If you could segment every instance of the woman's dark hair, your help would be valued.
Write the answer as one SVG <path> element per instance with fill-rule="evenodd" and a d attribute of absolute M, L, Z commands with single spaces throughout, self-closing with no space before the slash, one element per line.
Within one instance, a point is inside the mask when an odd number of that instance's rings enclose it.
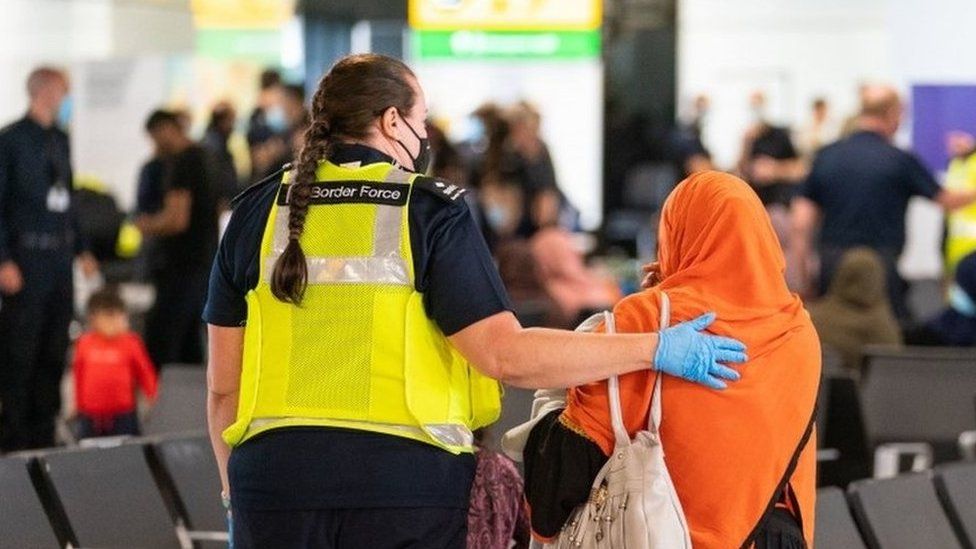
<path fill-rule="evenodd" d="M 306 259 L 299 240 L 303 231 L 312 185 L 315 181 L 319 161 L 327 157 L 331 142 L 361 140 L 367 138 L 376 119 L 388 108 L 394 107 L 406 115 L 414 105 L 416 97 L 409 81 L 415 75 L 402 61 L 376 54 L 360 54 L 344 57 L 321 79 L 311 104 L 311 121 L 305 133 L 305 144 L 295 161 L 289 194 L 288 244 L 274 266 L 271 281 L 271 292 L 280 301 L 300 304 L 306 288 L 308 276 Z"/>

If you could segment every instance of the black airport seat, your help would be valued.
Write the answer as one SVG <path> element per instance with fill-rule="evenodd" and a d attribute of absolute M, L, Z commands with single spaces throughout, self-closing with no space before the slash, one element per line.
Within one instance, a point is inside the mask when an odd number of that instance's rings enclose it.
<path fill-rule="evenodd" d="M 146 459 L 144 448 L 141 444 L 125 444 L 114 448 L 102 448 L 53 453 L 39 458 L 41 465 L 66 516 L 79 547 L 165 549 L 181 547 L 173 519 L 165 504 Z"/>
<path fill-rule="evenodd" d="M 937 492 L 945 508 L 947 514 L 957 533 L 965 546 L 971 549 L 976 547 L 976 462 L 962 462 L 943 465 L 935 469 L 935 483 Z"/>
<path fill-rule="evenodd" d="M 0 458 L 0 548 L 56 548 L 62 546 L 53 530 L 41 501 L 33 485 L 29 470 L 30 459 L 18 457 Z"/>
<path fill-rule="evenodd" d="M 205 436 L 164 438 L 153 442 L 153 449 L 159 461 L 173 485 L 179 503 L 186 515 L 187 526 L 193 538 L 195 532 L 226 533 L 226 512 L 221 503 L 220 496 L 221 486 L 217 464 L 212 451 L 209 439 Z"/>
<path fill-rule="evenodd" d="M 836 487 L 826 487 L 817 491 L 815 542 L 814 546 L 820 549 L 866 549 L 865 545 L 850 512 L 845 494 L 842 490 Z"/>
<path fill-rule="evenodd" d="M 850 488 L 852 508 L 865 540 L 871 549 L 915 549 L 926 547 L 945 549 L 962 549 L 962 545 L 956 535 L 940 503 L 930 473 L 919 473 L 881 480 L 865 480 L 852 483 Z"/>

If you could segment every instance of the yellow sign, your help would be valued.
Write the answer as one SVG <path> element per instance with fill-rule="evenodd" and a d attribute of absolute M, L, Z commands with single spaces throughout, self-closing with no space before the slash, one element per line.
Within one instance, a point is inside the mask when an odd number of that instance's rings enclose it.
<path fill-rule="evenodd" d="M 420 30 L 591 30 L 599 28 L 602 22 L 602 0 L 409 0 L 409 20 L 412 28 Z"/>
<path fill-rule="evenodd" d="M 200 29 L 275 29 L 279 28 L 292 19 L 295 13 L 295 0 L 191 0 L 191 9 L 196 27 Z"/>

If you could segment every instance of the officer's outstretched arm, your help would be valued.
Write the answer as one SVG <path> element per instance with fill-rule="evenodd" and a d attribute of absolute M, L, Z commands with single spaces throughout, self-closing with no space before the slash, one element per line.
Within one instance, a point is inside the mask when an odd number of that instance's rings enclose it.
<path fill-rule="evenodd" d="M 738 380 L 739 374 L 721 363 L 742 363 L 747 359 L 744 346 L 736 340 L 700 333 L 714 321 L 714 315 L 704 315 L 694 320 L 667 328 L 660 333 L 624 334 L 596 334 L 537 328 L 523 328 L 511 312 L 503 312 L 479 321 L 449 337 L 452 344 L 482 373 L 512 386 L 527 388 L 559 388 L 580 385 L 639 370 L 651 368 L 716 389 L 725 388 L 725 380 Z"/>

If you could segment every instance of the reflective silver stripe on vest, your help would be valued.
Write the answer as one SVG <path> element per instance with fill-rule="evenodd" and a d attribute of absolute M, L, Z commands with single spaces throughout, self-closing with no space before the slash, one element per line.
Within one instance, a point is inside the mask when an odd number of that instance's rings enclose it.
<path fill-rule="evenodd" d="M 473 432 L 465 426 L 454 424 L 427 424 L 423 426 L 423 430 L 434 439 L 447 446 L 457 446 L 462 447 L 471 446 L 474 442 Z"/>
<path fill-rule="evenodd" d="M 377 205 L 374 228 L 373 252 L 371 256 L 347 257 L 312 256 L 306 258 L 309 284 L 359 284 L 366 283 L 411 286 L 410 272 L 400 250 L 403 225 L 402 219 L 403 211 L 402 206 Z M 263 275 L 267 283 L 271 281 L 275 264 L 287 246 L 289 233 L 288 228 L 289 206 L 277 206 L 271 253 L 266 259 Z M 385 179 L 389 183 L 409 183 L 413 174 L 393 167 Z"/>

